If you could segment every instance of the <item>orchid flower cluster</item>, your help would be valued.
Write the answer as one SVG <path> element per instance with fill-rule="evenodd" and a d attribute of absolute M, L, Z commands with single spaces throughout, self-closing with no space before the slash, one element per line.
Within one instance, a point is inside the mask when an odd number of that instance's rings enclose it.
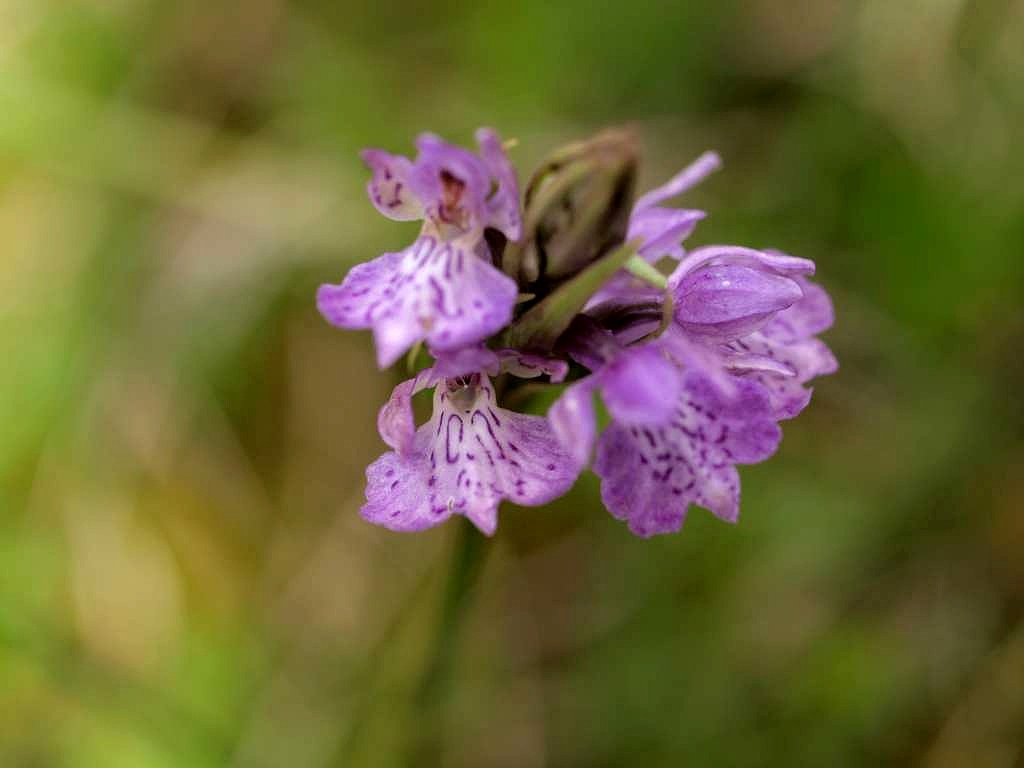
<path fill-rule="evenodd" d="M 397 531 L 420 531 L 462 514 L 486 535 L 494 534 L 501 500 L 534 507 L 564 494 L 588 465 L 600 477 L 602 499 L 609 511 L 642 538 L 679 530 L 692 503 L 731 523 L 739 514 L 740 487 L 737 465 L 760 462 L 774 453 L 782 437 L 778 421 L 796 416 L 811 400 L 810 379 L 837 370 L 836 359 L 817 335 L 832 325 L 833 312 L 828 293 L 810 280 L 815 263 L 771 250 L 713 244 L 686 251 L 683 245 L 706 213 L 664 205 L 720 167 L 719 157 L 709 151 L 663 185 L 632 201 L 638 154 L 631 134 L 613 130 L 554 152 L 532 176 L 522 202 L 516 174 L 497 133 L 480 128 L 476 154 L 427 133 L 417 139 L 415 160 L 371 148 L 361 156 L 372 173 L 367 190 L 374 206 L 391 220 L 423 222 L 418 238 L 408 247 L 353 267 L 340 285 L 322 285 L 317 296 L 318 309 L 330 323 L 346 329 L 372 329 L 379 367 L 389 367 L 409 352 L 413 361 L 425 347 L 433 362 L 396 388 L 378 416 L 379 435 L 391 449 L 368 467 L 364 519 Z M 501 405 L 538 376 L 565 388 L 545 416 L 518 413 Z M 414 394 L 433 388 L 433 415 L 417 428 L 412 405 Z M 600 419 L 594 395 L 604 404 Z"/>

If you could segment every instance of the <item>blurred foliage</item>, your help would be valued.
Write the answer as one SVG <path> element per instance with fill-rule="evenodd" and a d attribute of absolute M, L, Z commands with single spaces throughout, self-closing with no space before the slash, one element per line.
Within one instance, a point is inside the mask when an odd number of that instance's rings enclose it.
<path fill-rule="evenodd" d="M 1 0 L 0 5 L 0 484 L 0 765 L 83 768 L 387 766 L 401 764 L 427 728 L 450 766 L 1020 765 L 1024 757 L 1024 383 L 1020 341 L 1024 332 L 1024 4 L 1010 0 L 751 0 L 671 2 L 372 3 L 313 0 Z M 663 180 L 706 147 L 721 151 L 727 168 L 687 199 L 713 213 L 693 241 L 769 245 L 818 260 L 820 280 L 835 294 L 839 321 L 828 337 L 841 362 L 769 463 L 744 469 L 743 521 L 733 528 L 695 510 L 681 535 L 640 542 L 601 509 L 592 477 L 549 510 L 506 509 L 468 603 L 446 696 L 424 702 L 415 694 L 432 656 L 456 525 L 409 537 L 371 528 L 358 518 L 363 466 L 381 451 L 374 415 L 398 375 L 375 370 L 368 334 L 343 334 L 323 324 L 312 303 L 316 285 L 409 238 L 409 229 L 380 219 L 366 200 L 357 149 L 369 144 L 406 152 L 421 129 L 466 142 L 480 123 L 520 139 L 514 159 L 523 175 L 555 145 L 619 123 L 633 123 L 646 144 L 641 189 Z"/>

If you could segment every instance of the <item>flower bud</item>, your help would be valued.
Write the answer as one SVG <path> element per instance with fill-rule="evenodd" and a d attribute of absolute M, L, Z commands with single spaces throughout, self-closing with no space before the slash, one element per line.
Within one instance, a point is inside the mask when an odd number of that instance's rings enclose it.
<path fill-rule="evenodd" d="M 801 287 L 794 280 L 764 269 L 741 265 L 717 265 L 700 268 L 685 276 L 673 290 L 675 321 L 690 333 L 722 339 L 741 337 L 754 331 L 776 313 L 790 306 L 802 297 Z"/>
<path fill-rule="evenodd" d="M 635 136 L 627 130 L 609 130 L 585 141 L 567 145 L 549 156 L 532 176 L 525 193 L 525 216 L 523 238 L 517 243 L 510 243 L 503 256 L 503 270 L 518 281 L 522 290 L 534 293 L 545 293 L 555 284 L 575 274 L 612 248 L 622 243 L 626 234 L 636 172 L 637 152 Z"/>

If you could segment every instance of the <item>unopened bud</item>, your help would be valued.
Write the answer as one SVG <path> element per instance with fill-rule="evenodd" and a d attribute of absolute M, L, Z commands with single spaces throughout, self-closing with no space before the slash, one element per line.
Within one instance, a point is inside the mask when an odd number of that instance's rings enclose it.
<path fill-rule="evenodd" d="M 632 202 L 637 160 L 637 141 L 629 130 L 617 129 L 603 132 L 588 140 L 567 145 L 551 154 L 532 176 L 525 192 L 525 213 L 523 237 L 518 243 L 510 243 L 503 253 L 502 265 L 505 272 L 517 280 L 524 290 L 545 292 L 556 284 L 578 272 L 625 239 Z"/>

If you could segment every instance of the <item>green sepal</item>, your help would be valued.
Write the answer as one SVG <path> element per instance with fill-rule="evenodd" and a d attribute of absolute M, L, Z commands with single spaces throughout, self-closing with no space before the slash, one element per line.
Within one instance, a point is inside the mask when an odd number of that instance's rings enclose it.
<path fill-rule="evenodd" d="M 634 241 L 620 245 L 594 261 L 573 277 L 562 283 L 552 292 L 516 320 L 503 334 L 500 341 L 501 346 L 533 351 L 550 351 L 559 337 L 565 332 L 573 318 L 582 310 L 586 303 L 604 283 L 623 267 L 637 252 L 641 241 Z"/>

